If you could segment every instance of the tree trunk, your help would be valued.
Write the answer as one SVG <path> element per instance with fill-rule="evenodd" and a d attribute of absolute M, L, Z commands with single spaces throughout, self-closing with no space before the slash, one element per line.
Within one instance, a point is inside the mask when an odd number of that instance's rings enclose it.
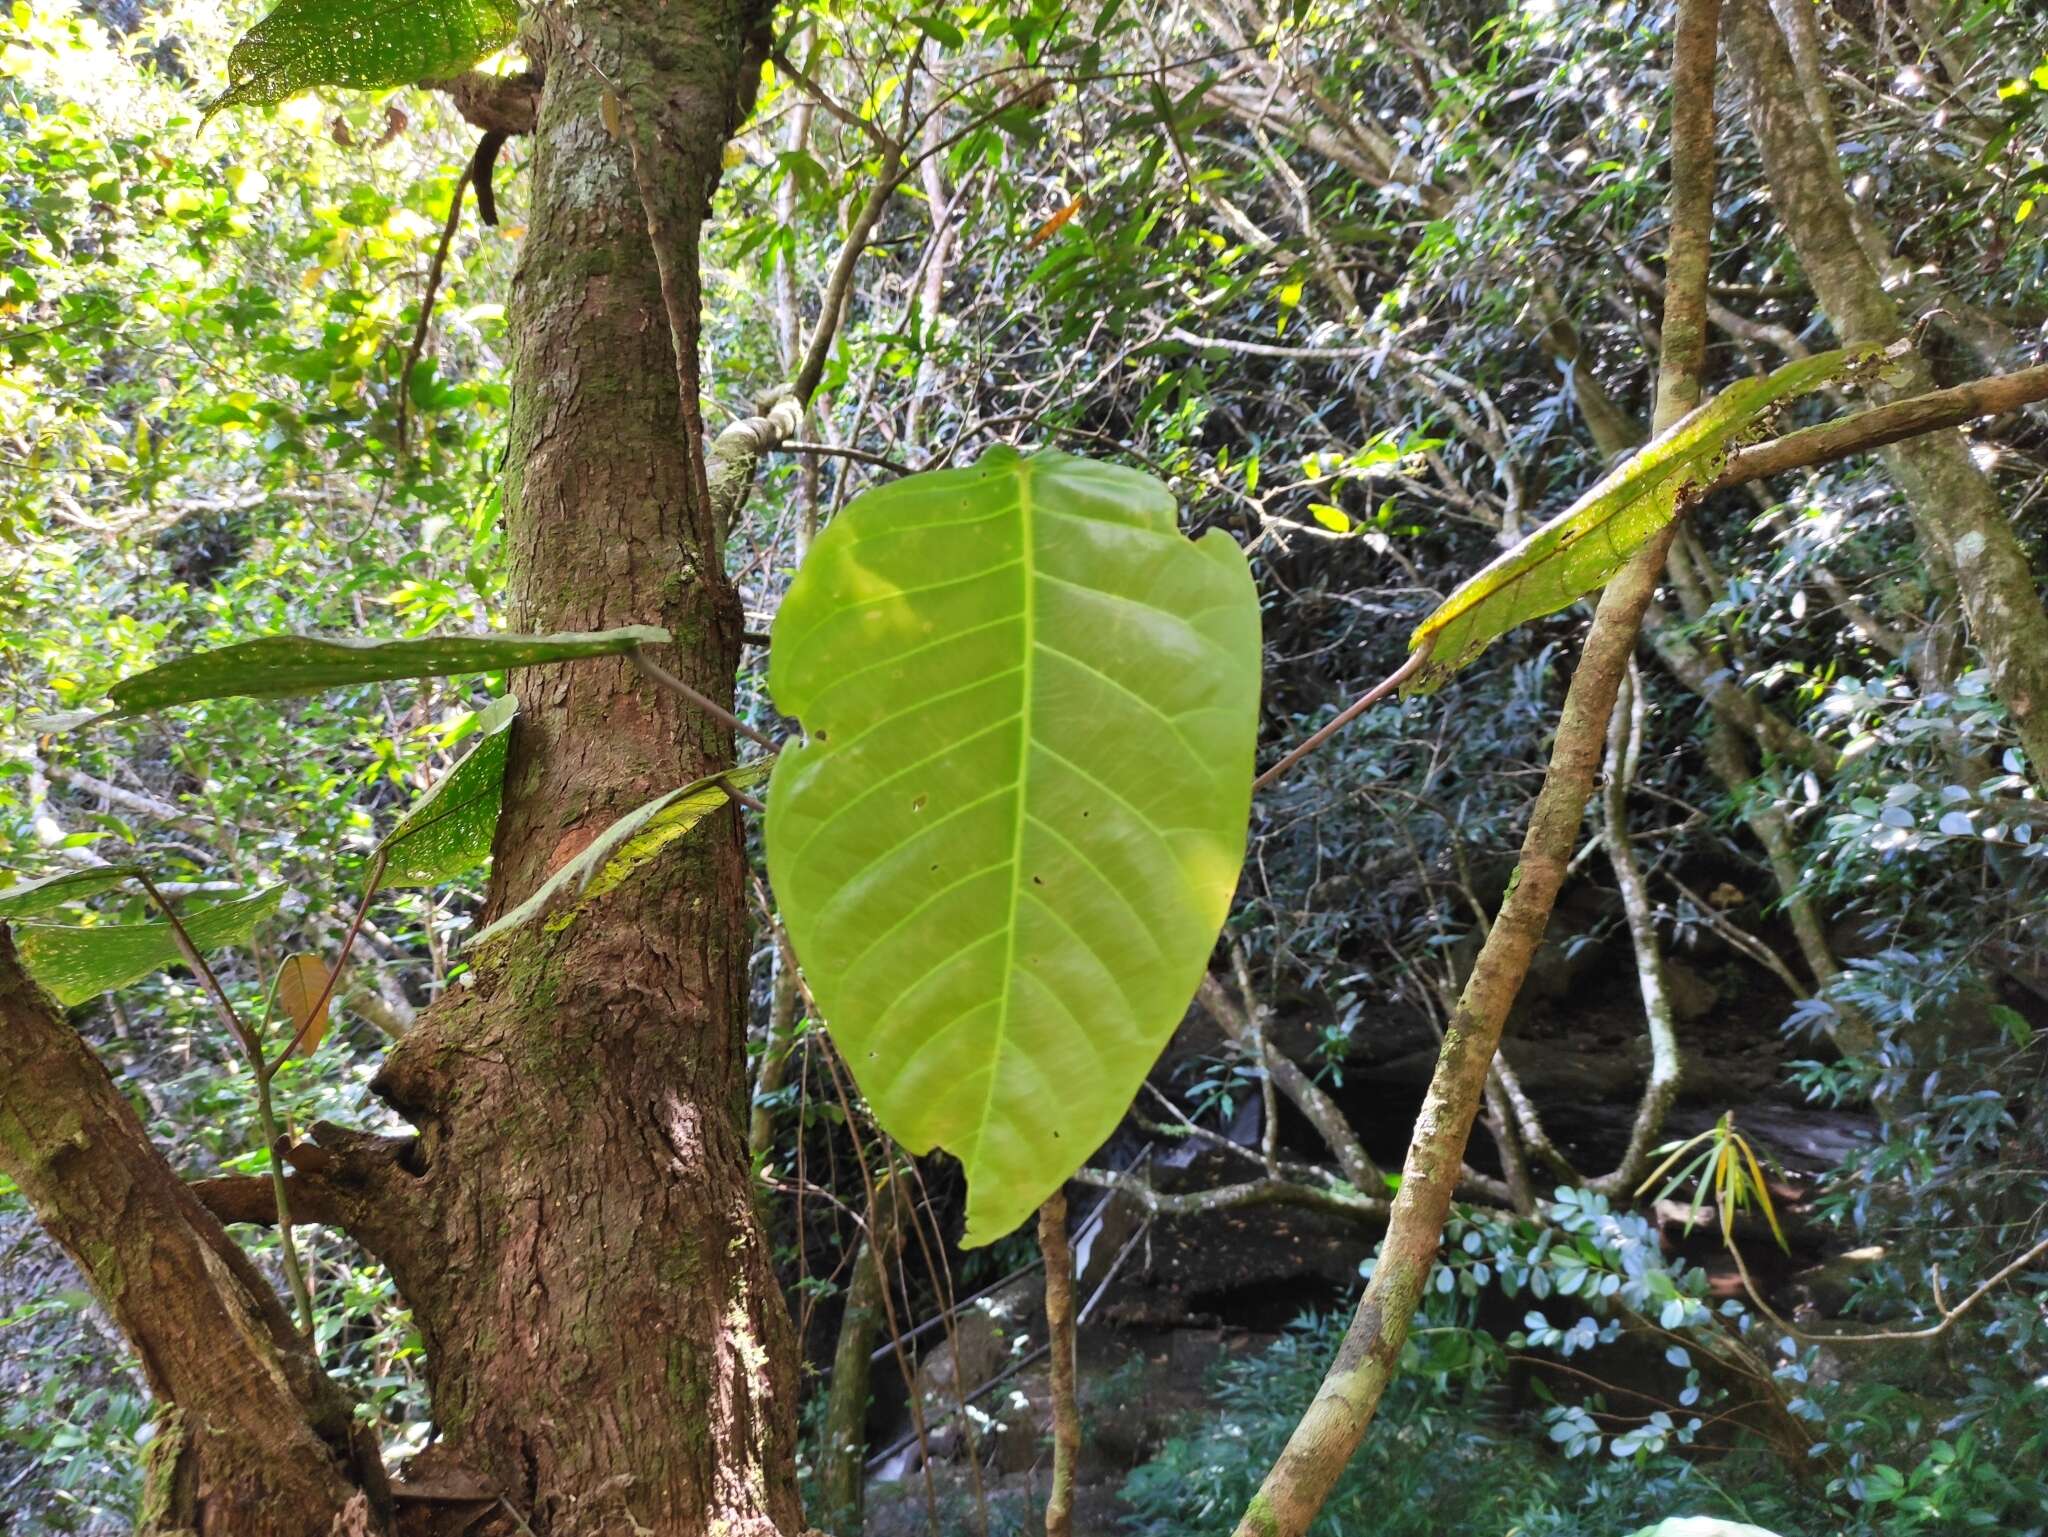
<path fill-rule="evenodd" d="M 551 933 L 537 924 L 473 956 L 474 986 L 451 990 L 394 1049 L 375 1086 L 420 1133 L 400 1161 L 344 1158 L 327 1182 L 351 1193 L 354 1229 L 388 1264 L 420 1327 L 443 1452 L 502 1492 L 538 1537 L 553 1533 L 768 1534 L 801 1530 L 794 1457 L 795 1343 L 753 1204 L 745 1135 L 745 869 L 739 823 L 731 810 L 716 814 L 654 867 Z M 741 614 L 712 542 L 696 407 L 697 241 L 728 138 L 750 102 L 766 40 L 767 9 L 709 0 L 589 0 L 529 15 L 528 50 L 545 71 L 532 174 L 532 209 L 512 302 L 514 359 L 505 514 L 513 627 L 538 633 L 656 622 L 676 637 L 666 666 L 708 697 L 731 701 Z M 525 670 L 486 917 L 514 906 L 621 814 L 655 795 L 736 761 L 729 733 L 615 659 Z"/>
<path fill-rule="evenodd" d="M 2010 713 L 2036 780 L 2048 775 L 2048 618 L 2026 556 L 1990 482 L 1976 466 L 1960 433 L 1944 429 L 1885 449 L 1885 460 L 1907 501 L 1932 564 L 1957 593 L 1991 675 L 1993 691 Z M 1751 127 L 1760 147 L 1778 214 L 1830 322 L 1845 344 L 1890 343 L 1904 330 L 1894 301 L 1856 239 L 1846 195 L 1831 168 L 1824 139 L 1812 120 L 1788 46 L 1766 0 L 1729 0 L 1729 48 L 1746 87 Z M 1894 382 L 1875 391 L 1881 398 L 1924 393 L 1934 386 L 1927 364 L 1914 354 L 1897 369 Z"/>
<path fill-rule="evenodd" d="M 163 1159 L 96 1056 L 20 968 L 9 931 L 0 924 L 0 1163 L 132 1344 L 151 1392 L 160 1405 L 136 1528 L 143 1533 L 196 1532 L 202 1537 L 323 1537 L 334 1527 L 366 1534 L 386 1529 L 388 1497 L 374 1439 L 356 1436 L 346 1397 L 323 1375 L 270 1286 Z"/>

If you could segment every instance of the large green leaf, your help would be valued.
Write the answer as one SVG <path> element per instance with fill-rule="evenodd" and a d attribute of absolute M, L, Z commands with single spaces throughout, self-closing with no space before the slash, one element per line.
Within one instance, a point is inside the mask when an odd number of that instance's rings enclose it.
<path fill-rule="evenodd" d="M 490 854 L 501 804 L 511 725 L 517 713 L 518 699 L 508 694 L 494 701 L 478 717 L 479 739 L 469 752 L 416 802 L 378 847 L 385 860 L 379 886 L 385 888 L 424 887 L 451 880 L 482 862 Z"/>
<path fill-rule="evenodd" d="M 1777 404 L 1820 387 L 1883 352 L 1878 347 L 1840 350 L 1796 361 L 1765 377 L 1741 380 L 1683 418 L 1606 475 L 1575 503 L 1466 581 L 1411 634 L 1410 651 L 1429 649 L 1429 660 L 1407 684 L 1407 693 L 1431 693 L 1513 627 L 1564 608 L 1604 584 L 1676 513 L 1681 495 L 1712 482 L 1729 448 Z"/>
<path fill-rule="evenodd" d="M 572 923 L 585 903 L 623 883 L 651 862 L 655 856 L 732 798 L 732 791 L 742 791 L 767 776 L 772 762 L 764 759 L 713 775 L 671 791 L 622 815 L 576 856 L 551 875 L 525 902 L 487 927 L 471 942 L 479 947 L 525 925 L 560 898 L 577 896 L 578 902 L 548 922 L 550 933 Z"/>
<path fill-rule="evenodd" d="M 665 644 L 670 638 L 667 631 L 645 625 L 599 632 L 546 635 L 435 636 L 375 641 L 284 635 L 265 637 L 183 657 L 120 681 L 107 691 L 121 713 L 132 715 L 180 704 L 216 698 L 304 695 L 335 687 L 395 679 L 475 673 L 630 651 L 644 644 Z"/>
<path fill-rule="evenodd" d="M 0 891 L 0 919 L 25 918 L 48 912 L 68 903 L 82 900 L 119 884 L 141 871 L 137 865 L 109 865 L 62 873 L 23 883 Z"/>
<path fill-rule="evenodd" d="M 826 1022 L 885 1130 L 917 1154 L 943 1145 L 968 1170 L 968 1245 L 998 1239 L 1028 1216 L 1111 1133 L 1192 998 L 1228 909 L 1245 847 L 1261 662 L 1259 604 L 1242 551 L 1220 530 L 1192 543 L 1180 534 L 1172 495 L 1146 475 L 1049 452 L 1026 458 L 999 448 L 971 468 L 916 475 L 863 494 L 819 538 L 775 618 L 770 683 L 779 708 L 802 718 L 809 740 L 780 754 L 768 797 L 766 848 L 778 905 Z"/>
<path fill-rule="evenodd" d="M 20 956 L 31 975 L 68 1007 L 84 1002 L 104 993 L 130 984 L 182 959 L 169 922 L 74 926 L 28 922 L 15 927 Z M 280 886 L 179 917 L 194 946 L 202 952 L 247 943 L 258 924 L 276 909 L 285 889 Z"/>
<path fill-rule="evenodd" d="M 519 18 L 517 0 L 285 0 L 248 31 L 229 53 L 229 88 L 207 106 L 207 116 L 230 106 L 274 103 L 316 85 L 376 90 L 456 74 L 515 39 Z"/>

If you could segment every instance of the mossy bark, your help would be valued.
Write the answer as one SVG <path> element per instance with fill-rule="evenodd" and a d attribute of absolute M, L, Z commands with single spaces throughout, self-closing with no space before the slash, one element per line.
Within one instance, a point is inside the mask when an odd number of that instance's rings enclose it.
<path fill-rule="evenodd" d="M 440 1450 L 504 1494 L 533 1533 L 776 1534 L 802 1529 L 794 1464 L 795 1343 L 754 1207 L 745 1138 L 746 883 L 740 825 L 731 809 L 712 817 L 643 876 L 601 897 L 553 933 L 537 923 L 476 954 L 474 986 L 451 991 L 394 1049 L 375 1086 L 419 1131 L 403 1159 L 346 1159 L 328 1181 L 354 1201 L 352 1225 L 389 1264 L 422 1332 Z M 505 521 L 513 627 L 536 632 L 659 623 L 676 637 L 662 664 L 707 696 L 729 703 L 740 646 L 740 609 L 710 538 L 696 409 L 697 243 L 727 139 L 749 104 L 766 40 L 766 9 L 716 0 L 588 0 L 529 13 L 527 47 L 544 69 L 528 228 L 512 299 L 514 358 Z M 616 659 L 524 671 L 486 917 L 504 913 L 627 809 L 736 760 L 730 733 Z"/>
<path fill-rule="evenodd" d="M 2009 711 L 2036 780 L 2048 775 L 2048 614 L 2024 550 L 1990 480 L 1976 465 L 1960 432 L 1942 429 L 1884 449 L 1886 463 L 1904 495 L 1937 578 L 1954 589 L 1991 676 L 1992 690 Z M 1896 304 L 1856 237 L 1850 206 L 1800 83 L 1789 47 L 1766 0 L 1730 0 L 1728 22 L 1731 55 L 1745 84 L 1750 125 L 1761 151 L 1777 212 L 1828 319 L 1845 344 L 1890 343 L 1905 331 Z M 1923 394 L 1935 386 L 1925 361 L 1911 354 L 1877 393 L 1883 398 Z"/>
<path fill-rule="evenodd" d="M 324 1537 L 344 1515 L 362 1532 L 385 1530 L 389 1504 L 374 1441 L 358 1436 L 344 1395 L 323 1375 L 270 1286 L 163 1159 L 102 1064 L 20 967 L 8 929 L 0 924 L 0 1166 L 29 1200 L 46 1229 L 79 1266 L 103 1307 L 131 1342 L 151 1392 L 163 1407 L 149 1452 L 138 1532 L 230 1537 Z"/>

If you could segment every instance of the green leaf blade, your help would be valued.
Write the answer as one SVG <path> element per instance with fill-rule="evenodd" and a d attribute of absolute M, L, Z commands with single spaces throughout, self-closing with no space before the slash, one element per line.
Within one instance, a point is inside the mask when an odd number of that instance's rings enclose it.
<path fill-rule="evenodd" d="M 142 867 L 134 865 L 112 865 L 60 873 L 0 890 L 0 920 L 34 917 L 107 890 L 140 873 Z"/>
<path fill-rule="evenodd" d="M 668 643 L 668 632 L 651 626 L 632 626 L 602 632 L 547 635 L 434 636 L 372 641 L 293 635 L 268 636 L 182 657 L 122 680 L 107 691 L 121 714 L 130 715 L 216 698 L 294 696 L 376 681 L 487 672 L 632 651 L 642 645 Z"/>
<path fill-rule="evenodd" d="M 1561 610 L 1603 585 L 1675 515 L 1682 496 L 1711 482 L 1735 439 L 1775 405 L 1814 390 L 1869 361 L 1883 350 L 1869 347 L 1834 351 L 1795 361 L 1765 377 L 1743 379 L 1710 400 L 1617 466 L 1570 506 L 1460 585 L 1411 635 L 1409 651 L 1429 650 L 1429 659 L 1403 689 L 1408 694 L 1432 693 L 1511 628 Z"/>
<path fill-rule="evenodd" d="M 377 847 L 384 861 L 378 885 L 382 888 L 408 888 L 444 884 L 483 862 L 490 854 L 501 805 L 511 726 L 519 708 L 516 697 L 508 694 L 492 702 L 478 717 L 478 740 L 468 753 L 424 794 Z"/>
<path fill-rule="evenodd" d="M 945 1146 L 969 1173 L 968 1245 L 990 1242 L 1021 1223 L 1112 1131 L 1192 998 L 1234 891 L 1246 839 L 1260 669 L 1259 605 L 1242 551 L 1220 531 L 1192 544 L 1180 534 L 1172 496 L 1149 476 L 1064 456 L 993 451 L 972 468 L 913 476 L 864 494 L 821 536 L 776 618 L 770 686 L 780 709 L 802 717 L 811 740 L 780 755 L 768 797 L 767 854 L 779 906 L 827 1023 L 884 1128 L 914 1152 Z"/>
<path fill-rule="evenodd" d="M 317 85 L 376 90 L 457 74 L 516 39 L 519 18 L 516 0 L 284 0 L 248 31 L 229 53 L 229 88 L 207 107 L 207 116 L 231 106 L 273 104 Z"/>
<path fill-rule="evenodd" d="M 165 922 L 79 926 L 24 922 L 15 929 L 21 958 L 31 975 L 68 1008 L 133 983 L 182 959 L 171 925 Z M 278 886 L 180 917 L 195 947 L 202 952 L 248 943 L 258 925 L 275 911 L 285 891 Z"/>

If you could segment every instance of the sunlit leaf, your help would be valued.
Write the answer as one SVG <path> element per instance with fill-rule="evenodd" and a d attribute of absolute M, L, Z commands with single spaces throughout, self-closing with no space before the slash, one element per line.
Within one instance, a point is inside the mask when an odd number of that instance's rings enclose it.
<path fill-rule="evenodd" d="M 462 875 L 489 857 L 500 809 L 511 726 L 518 710 L 517 698 L 508 694 L 494 701 L 478 716 L 478 738 L 471 750 L 415 803 L 377 849 L 385 861 L 378 885 L 386 889 L 438 885 Z"/>
<path fill-rule="evenodd" d="M 1261 660 L 1259 603 L 1241 549 L 1221 530 L 1188 542 L 1167 489 L 1139 472 L 1046 452 L 1029 458 L 998 448 L 973 467 L 912 476 L 862 494 L 820 537 L 777 613 L 770 679 L 777 706 L 802 718 L 809 740 L 780 754 L 768 798 L 766 850 L 779 907 L 827 1024 L 885 1130 L 916 1154 L 942 1145 L 965 1164 L 969 1181 L 967 1245 L 986 1244 L 1016 1227 L 1107 1138 L 1186 1010 L 1226 914 L 1245 846 Z"/>
<path fill-rule="evenodd" d="M 1407 693 L 1432 692 L 1514 626 L 1562 609 L 1606 583 L 1675 513 L 1681 496 L 1711 482 L 1737 439 L 1774 405 L 1823 386 L 1882 352 L 1880 348 L 1837 350 L 1793 362 L 1765 377 L 1743 379 L 1701 406 L 1620 464 L 1573 504 L 1467 580 L 1411 634 L 1410 651 L 1429 648 L 1430 659 L 1408 683 Z"/>
<path fill-rule="evenodd" d="M 579 904 L 551 919 L 546 927 L 552 932 L 572 922 L 582 903 L 618 886 L 646 866 L 660 852 L 733 798 L 731 791 L 743 791 L 767 776 L 772 763 L 763 759 L 677 788 L 622 815 L 575 857 L 550 876 L 526 901 L 478 934 L 472 944 L 481 946 L 525 925 L 560 898 L 579 897 Z"/>
<path fill-rule="evenodd" d="M 458 73 L 515 39 L 519 20 L 517 0 L 285 0 L 248 31 L 228 55 L 229 88 L 207 106 L 208 116 L 230 106 L 275 103 L 316 85 L 375 90 Z"/>
<path fill-rule="evenodd" d="M 274 992 L 276 1010 L 291 1024 L 291 1039 L 284 1056 L 309 1055 L 316 1050 L 326 1031 L 332 1002 L 328 986 L 329 967 L 313 954 L 299 953 L 287 957 L 280 968 Z"/>
<path fill-rule="evenodd" d="M 23 883 L 0 891 L 0 920 L 30 917 L 51 911 L 67 903 L 79 901 L 115 886 L 140 872 L 140 867 L 132 865 L 111 865 L 62 873 Z"/>
<path fill-rule="evenodd" d="M 632 626 L 602 632 L 547 635 L 438 636 L 372 641 L 289 635 L 270 636 L 186 656 L 123 680 L 107 690 L 120 713 L 130 715 L 213 698 L 304 695 L 332 688 L 376 681 L 485 672 L 630 651 L 644 644 L 665 644 L 669 632 L 649 626 Z"/>
<path fill-rule="evenodd" d="M 30 922 L 20 924 L 15 931 L 19 952 L 30 974 L 67 1006 L 83 1003 L 105 992 L 126 986 L 182 959 L 170 923 L 160 922 L 75 926 Z M 201 952 L 247 943 L 258 924 L 276 910 L 285 890 L 280 886 L 179 917 L 189 937 Z"/>

